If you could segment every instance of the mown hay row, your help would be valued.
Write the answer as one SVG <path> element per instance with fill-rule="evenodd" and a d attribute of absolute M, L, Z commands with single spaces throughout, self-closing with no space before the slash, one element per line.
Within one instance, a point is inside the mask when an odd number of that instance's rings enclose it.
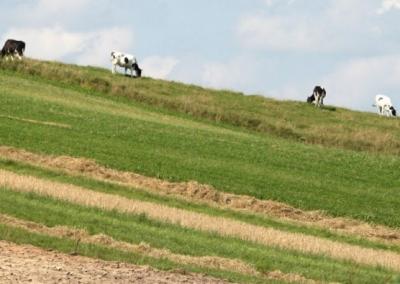
<path fill-rule="evenodd" d="M 194 181 L 186 182 L 172 182 L 148 177 L 131 172 L 119 171 L 102 166 L 92 160 L 65 156 L 55 156 L 41 155 L 19 149 L 4 146 L 0 146 L 0 157 L 11 160 L 45 168 L 52 170 L 57 170 L 65 172 L 69 174 L 80 175 L 102 181 L 117 183 L 121 185 L 146 189 L 154 193 L 166 195 L 171 195 L 191 201 L 205 203 L 212 206 L 217 207 L 263 214 L 309 226 L 314 226 L 345 234 L 360 236 L 375 241 L 382 241 L 394 244 L 400 244 L 400 231 L 390 228 L 384 226 L 374 225 L 359 221 L 346 218 L 334 218 L 317 211 L 304 211 L 295 208 L 283 203 L 267 200 L 260 200 L 250 196 L 230 194 L 218 191 L 211 186 L 198 183 Z"/>
<path fill-rule="evenodd" d="M 302 234 L 285 232 L 270 228 L 261 227 L 221 217 L 215 217 L 147 202 L 132 200 L 122 197 L 88 190 L 80 187 L 48 181 L 34 177 L 19 175 L 8 171 L 0 170 L 0 187 L 7 188 L 20 192 L 30 192 L 85 206 L 98 208 L 106 210 L 115 210 L 122 213 L 145 214 L 150 218 L 179 225 L 183 227 L 209 232 L 213 232 L 222 236 L 235 237 L 240 239 L 278 248 L 316 255 L 322 255 L 337 259 L 352 261 L 359 264 L 386 267 L 400 272 L 400 255 L 393 252 L 360 247 Z"/>

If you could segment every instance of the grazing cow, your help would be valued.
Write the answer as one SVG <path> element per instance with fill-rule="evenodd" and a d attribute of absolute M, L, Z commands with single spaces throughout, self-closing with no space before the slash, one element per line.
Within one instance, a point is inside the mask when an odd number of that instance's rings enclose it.
<path fill-rule="evenodd" d="M 372 106 L 376 106 L 378 110 L 378 113 L 383 116 L 396 116 L 396 114 L 397 114 L 395 109 L 393 106 L 390 98 L 384 95 L 376 95 L 375 100 L 375 104 Z"/>
<path fill-rule="evenodd" d="M 111 53 L 112 71 L 113 74 L 116 73 L 116 67 L 119 66 L 125 68 L 125 75 L 126 75 L 128 68 L 131 72 L 131 76 L 133 77 L 133 71 L 135 71 L 136 75 L 136 77 L 141 77 L 142 69 L 140 69 L 136 59 L 133 55 L 121 53 L 121 52 L 112 51 Z"/>
<path fill-rule="evenodd" d="M 320 107 L 323 105 L 323 101 L 326 96 L 326 90 L 323 88 L 319 86 L 316 86 L 313 91 L 312 95 L 307 98 L 307 102 L 310 103 L 315 103 L 316 107 Z"/>
<path fill-rule="evenodd" d="M 11 56 L 11 60 L 13 60 L 13 58 L 15 55 L 21 60 L 23 56 L 25 49 L 25 42 L 21 41 L 14 40 L 12 39 L 8 39 L 5 43 L 1 51 L 1 58 L 6 57 L 6 60 L 8 60 L 8 56 Z"/>

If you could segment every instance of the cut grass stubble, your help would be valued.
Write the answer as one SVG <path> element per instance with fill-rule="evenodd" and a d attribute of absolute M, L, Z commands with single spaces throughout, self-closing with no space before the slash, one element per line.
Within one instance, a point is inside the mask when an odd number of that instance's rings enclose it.
<path fill-rule="evenodd" d="M 223 236 L 235 237 L 240 239 L 278 248 L 318 255 L 323 255 L 337 259 L 346 260 L 365 265 L 379 266 L 400 271 L 400 255 L 390 252 L 359 247 L 301 234 L 284 232 L 270 228 L 266 228 L 248 224 L 241 222 L 219 217 L 215 217 L 147 202 L 137 201 L 109 194 L 94 192 L 80 187 L 48 181 L 28 176 L 18 175 L 8 171 L 0 170 L 0 187 L 7 188 L 20 192 L 29 192 L 58 199 L 85 206 L 99 208 L 105 210 L 115 210 L 122 213 L 145 214 L 150 218 L 179 225 L 183 227 L 209 232 L 213 232 Z"/>
<path fill-rule="evenodd" d="M 249 196 L 232 194 L 218 191 L 210 185 L 200 184 L 194 181 L 188 182 L 171 182 L 145 176 L 131 172 L 125 172 L 107 168 L 98 164 L 93 160 L 63 156 L 56 156 L 40 155 L 20 149 L 4 146 L 0 146 L 0 153 L 1 157 L 11 160 L 45 168 L 51 170 L 55 170 L 64 172 L 68 174 L 84 176 L 101 181 L 114 183 L 125 186 L 145 189 L 155 194 L 168 195 L 184 199 L 190 202 L 196 202 L 205 203 L 214 207 L 225 208 L 253 213 L 259 213 L 285 220 L 308 226 L 314 226 L 345 234 L 359 236 L 374 241 L 381 241 L 393 244 L 400 244 L 400 231 L 383 226 L 373 225 L 353 219 L 345 218 L 335 218 L 317 211 L 306 212 L 283 203 L 267 200 L 260 200 Z"/>

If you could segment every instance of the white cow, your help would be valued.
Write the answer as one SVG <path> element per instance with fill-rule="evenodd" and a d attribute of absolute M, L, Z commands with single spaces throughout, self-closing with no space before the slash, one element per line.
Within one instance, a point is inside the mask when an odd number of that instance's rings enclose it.
<path fill-rule="evenodd" d="M 394 108 L 390 98 L 384 95 L 376 95 L 375 100 L 375 104 L 372 106 L 376 106 L 378 110 L 378 113 L 383 116 L 396 116 L 396 111 Z"/>
<path fill-rule="evenodd" d="M 112 51 L 111 54 L 112 69 L 112 73 L 115 74 L 117 66 L 119 66 L 125 68 L 125 76 L 127 73 L 128 68 L 131 72 L 131 76 L 133 77 L 133 71 L 135 71 L 136 75 L 136 77 L 141 77 L 141 74 L 142 70 L 140 69 L 136 59 L 133 55 L 127 54 L 121 53 L 123 52 Z"/>

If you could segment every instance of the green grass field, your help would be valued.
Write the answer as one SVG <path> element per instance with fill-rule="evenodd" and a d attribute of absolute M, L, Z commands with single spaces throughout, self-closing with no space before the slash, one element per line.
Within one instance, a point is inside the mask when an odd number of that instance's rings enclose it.
<path fill-rule="evenodd" d="M 135 80 L 121 76 L 112 76 L 108 70 L 49 62 L 27 60 L 22 62 L 0 62 L 0 145 L 44 155 L 81 157 L 94 160 L 99 164 L 116 170 L 133 172 L 147 176 L 175 182 L 194 181 L 212 186 L 222 192 L 251 196 L 258 199 L 279 201 L 304 211 L 322 211 L 329 216 L 348 218 L 397 231 L 400 226 L 400 120 L 383 118 L 371 114 L 330 107 L 320 110 L 301 102 L 284 102 L 226 91 L 209 90 L 194 86 L 145 78 Z M 35 194 L 24 194 L 5 187 L 0 190 L 0 213 L 49 226 L 62 225 L 85 229 L 92 234 L 105 233 L 115 239 L 135 244 L 142 242 L 183 255 L 200 256 L 210 255 L 240 260 L 256 268 L 260 275 L 245 275 L 237 272 L 203 268 L 190 265 L 183 266 L 172 261 L 137 256 L 105 247 L 82 245 L 78 252 L 83 255 L 150 265 L 163 269 L 182 268 L 240 282 L 259 283 L 275 281 L 264 276 L 267 272 L 277 270 L 287 273 L 294 273 L 316 281 L 351 283 L 395 283 L 400 271 L 332 257 L 264 245 L 232 236 L 227 237 L 211 232 L 205 232 L 151 219 L 146 216 L 105 211 Z M 91 191 L 102 192 L 207 215 L 220 217 L 268 228 L 272 228 L 366 248 L 398 254 L 400 250 L 400 241 L 386 242 L 290 222 L 286 220 L 254 213 L 235 211 L 228 208 L 216 208 L 193 201 L 158 195 L 140 188 L 135 189 L 68 174 L 1 158 L 0 169 L 61 183 L 79 185 Z M 71 241 L 28 232 L 0 224 L 0 238 L 18 243 L 29 243 L 66 252 L 72 247 Z"/>

